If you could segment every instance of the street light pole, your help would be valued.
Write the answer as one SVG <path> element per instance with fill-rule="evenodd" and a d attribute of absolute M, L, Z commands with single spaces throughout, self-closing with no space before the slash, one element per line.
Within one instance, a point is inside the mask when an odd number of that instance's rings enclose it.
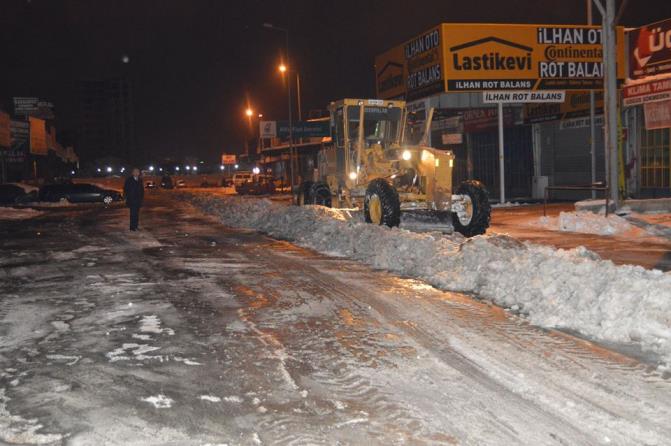
<path fill-rule="evenodd" d="M 293 137 L 292 101 L 291 86 L 292 83 L 289 74 L 287 77 L 287 94 L 288 108 L 289 130 L 289 144 L 290 172 L 291 192 L 293 197 L 294 184 L 295 182 L 294 154 Z M 287 61 L 288 70 L 289 72 L 292 66 L 290 60 L 289 31 L 285 28 L 277 27 L 269 23 L 264 23 L 263 26 L 269 29 L 286 33 L 285 34 L 286 57 Z"/>

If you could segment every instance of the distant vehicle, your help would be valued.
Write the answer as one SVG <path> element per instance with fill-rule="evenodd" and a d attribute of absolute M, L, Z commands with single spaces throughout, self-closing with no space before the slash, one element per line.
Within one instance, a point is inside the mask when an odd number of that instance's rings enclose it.
<path fill-rule="evenodd" d="M 39 197 L 40 201 L 55 202 L 70 202 L 74 203 L 93 202 L 102 202 L 106 204 L 110 204 L 115 201 L 119 201 L 123 198 L 119 191 L 104 189 L 92 184 L 55 184 L 42 186 L 39 191 Z"/>
<path fill-rule="evenodd" d="M 25 185 L 13 183 L 8 183 L 6 184 L 0 184 L 0 205 L 9 205 L 29 202 L 37 200 L 37 188 Z"/>
<path fill-rule="evenodd" d="M 147 180 L 145 184 L 145 188 L 150 189 L 152 189 L 156 188 L 156 183 L 152 180 Z"/>
<path fill-rule="evenodd" d="M 175 187 L 179 188 L 183 188 L 187 187 L 185 180 L 181 179 L 178 179 L 176 182 Z"/>
<path fill-rule="evenodd" d="M 171 189 L 174 187 L 172 179 L 169 175 L 164 175 L 161 180 L 160 186 L 163 188 L 167 189 Z"/>
<path fill-rule="evenodd" d="M 268 175 L 254 175 L 250 180 L 235 187 L 236 191 L 239 195 L 258 195 L 271 194 L 275 192 L 275 184 L 272 176 Z"/>
<path fill-rule="evenodd" d="M 253 176 L 252 172 L 236 172 L 233 176 L 232 180 L 235 187 L 239 186 L 246 182 L 251 181 Z"/>

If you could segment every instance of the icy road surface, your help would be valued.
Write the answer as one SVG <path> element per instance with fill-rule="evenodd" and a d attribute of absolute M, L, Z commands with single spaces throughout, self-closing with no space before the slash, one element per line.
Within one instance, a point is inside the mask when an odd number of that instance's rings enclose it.
<path fill-rule="evenodd" d="M 0 221 L 0 444 L 126 445 L 391 444 L 532 445 L 671 445 L 671 382 L 650 366 L 560 332 L 540 329 L 500 309 L 460 294 L 441 292 L 418 281 L 394 277 L 352 261 L 330 258 L 250 231 L 232 230 L 159 192 L 149 197 L 138 234 L 127 233 L 126 209 L 95 207 L 51 210 L 29 221 Z"/>

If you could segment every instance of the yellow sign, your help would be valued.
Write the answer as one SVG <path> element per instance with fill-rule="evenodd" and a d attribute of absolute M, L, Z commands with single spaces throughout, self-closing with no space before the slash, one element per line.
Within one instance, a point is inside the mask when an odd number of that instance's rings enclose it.
<path fill-rule="evenodd" d="M 376 57 L 375 62 L 377 98 L 393 99 L 405 96 L 406 88 L 405 84 L 407 75 L 406 72 L 404 55 L 402 46 L 397 46 Z"/>
<path fill-rule="evenodd" d="M 446 91 L 493 90 L 581 90 L 602 88 L 603 73 L 601 31 L 599 27 L 568 25 L 496 25 L 474 24 L 443 24 L 446 87 Z M 618 78 L 624 79 L 624 29 L 620 26 L 617 30 L 618 54 Z"/>
<path fill-rule="evenodd" d="M 441 91 L 534 90 L 586 90 L 602 88 L 604 70 L 600 27 L 573 25 L 465 24 L 450 24 L 444 23 L 401 45 L 390 50 L 376 58 L 377 89 L 379 98 L 401 97 L 398 75 L 402 73 L 405 89 L 405 99 L 412 100 Z M 624 28 L 617 27 L 617 41 L 618 79 L 624 79 Z M 384 75 L 390 65 L 395 67 L 396 77 Z M 395 88 L 385 88 L 393 84 Z"/>

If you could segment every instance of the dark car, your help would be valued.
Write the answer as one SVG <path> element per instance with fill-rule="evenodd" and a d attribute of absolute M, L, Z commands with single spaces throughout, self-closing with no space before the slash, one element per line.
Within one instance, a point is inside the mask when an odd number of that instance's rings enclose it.
<path fill-rule="evenodd" d="M 0 184 L 0 205 L 8 205 L 17 204 L 35 201 L 38 195 L 33 191 L 27 189 L 19 185 L 9 183 L 11 184 Z"/>
<path fill-rule="evenodd" d="M 235 187 L 236 192 L 240 195 L 256 195 L 271 194 L 275 192 L 275 185 L 272 177 L 264 175 L 254 175 L 251 180 L 249 180 Z"/>
<path fill-rule="evenodd" d="M 47 201 L 51 202 L 66 201 L 74 203 L 93 202 L 102 202 L 106 204 L 110 204 L 114 201 L 119 201 L 123 198 L 118 191 L 104 189 L 92 184 L 54 184 L 52 185 L 46 185 L 40 188 L 39 196 L 41 201 Z"/>

